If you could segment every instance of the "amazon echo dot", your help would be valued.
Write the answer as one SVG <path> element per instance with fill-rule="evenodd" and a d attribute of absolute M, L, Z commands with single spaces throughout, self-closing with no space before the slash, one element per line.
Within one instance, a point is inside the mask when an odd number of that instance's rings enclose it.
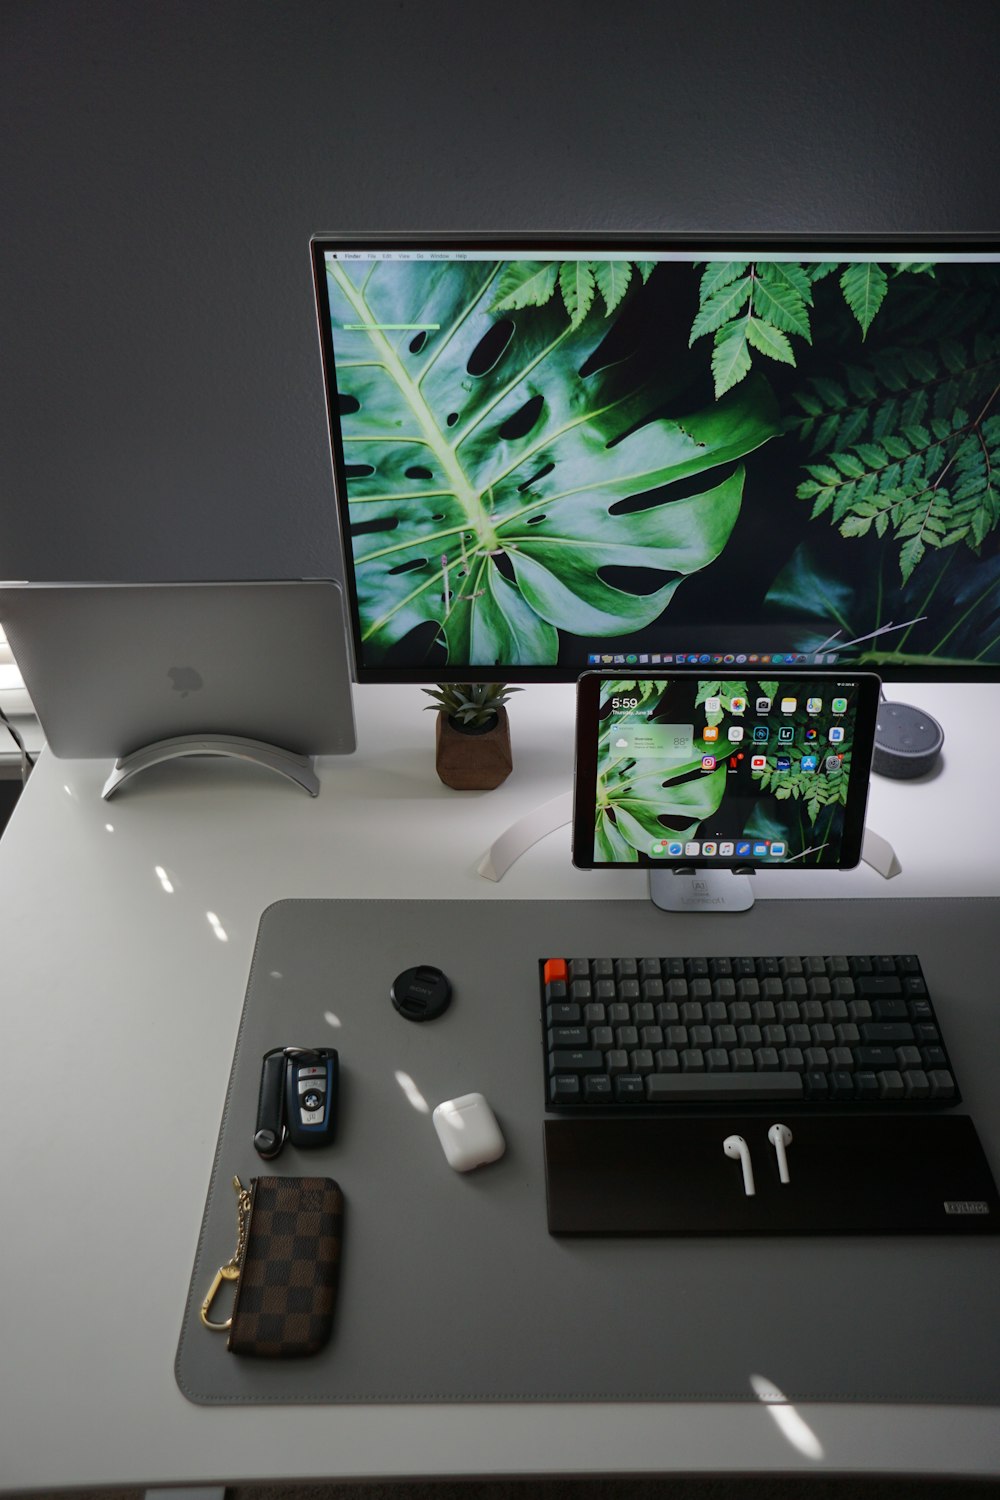
<path fill-rule="evenodd" d="M 878 709 L 872 770 L 877 774 L 894 779 L 908 779 L 920 776 L 931 770 L 938 759 L 944 740 L 943 729 L 930 714 L 914 706 L 896 702 L 881 702 Z"/>

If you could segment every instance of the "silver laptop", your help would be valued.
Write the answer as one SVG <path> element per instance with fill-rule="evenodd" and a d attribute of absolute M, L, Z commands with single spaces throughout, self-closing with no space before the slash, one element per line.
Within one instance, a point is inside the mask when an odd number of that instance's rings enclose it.
<path fill-rule="evenodd" d="M 173 745 L 172 753 L 240 753 L 255 744 L 273 748 L 293 763 L 312 756 L 351 753 L 356 746 L 345 616 L 340 586 L 333 580 L 130 584 L 102 583 L 0 583 L 0 620 L 52 754 L 66 758 L 116 757 L 135 766 L 149 746 Z M 169 758 L 161 749 L 153 759 Z"/>

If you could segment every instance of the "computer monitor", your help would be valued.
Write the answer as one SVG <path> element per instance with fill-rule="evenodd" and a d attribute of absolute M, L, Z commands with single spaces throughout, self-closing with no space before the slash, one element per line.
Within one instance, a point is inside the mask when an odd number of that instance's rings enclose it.
<path fill-rule="evenodd" d="M 593 235 L 555 237 L 387 235 L 315 237 L 313 264 L 356 671 L 359 681 L 570 681 L 591 668 L 870 667 L 892 681 L 1000 678 L 1000 239 Z"/>

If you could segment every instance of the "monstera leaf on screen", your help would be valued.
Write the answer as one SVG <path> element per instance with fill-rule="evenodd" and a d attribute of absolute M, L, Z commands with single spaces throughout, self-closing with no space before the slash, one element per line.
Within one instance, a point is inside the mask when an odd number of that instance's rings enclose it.
<path fill-rule="evenodd" d="M 702 821 L 716 811 L 724 794 L 726 775 L 725 761 L 712 773 L 702 771 L 702 756 L 707 748 L 704 742 L 696 739 L 691 759 L 678 763 L 676 758 L 653 756 L 634 757 L 616 753 L 611 740 L 619 728 L 613 720 L 602 729 L 598 747 L 599 771 L 595 825 L 595 854 L 599 861 L 637 862 L 637 850 L 649 855 L 653 842 L 668 837 L 688 838 Z"/>
<path fill-rule="evenodd" d="M 678 421 L 658 414 L 676 383 L 669 369 L 653 376 L 633 358 L 592 359 L 611 328 L 598 305 L 574 329 L 557 303 L 498 313 L 493 307 L 505 262 L 431 263 L 330 262 L 328 266 L 360 618 L 369 659 L 376 661 L 413 630 L 433 626 L 452 660 L 471 663 L 549 664 L 556 661 L 559 632 L 613 637 L 642 628 L 660 616 L 683 577 L 708 565 L 726 545 L 742 504 L 743 472 L 737 461 L 776 433 L 773 398 L 766 382 L 751 380 L 722 401 Z M 639 593 L 615 582 L 616 569 L 641 569 L 651 587 Z M 692 493 L 691 477 L 728 465 L 702 492 Z M 679 480 L 689 481 L 679 499 L 653 494 Z"/>

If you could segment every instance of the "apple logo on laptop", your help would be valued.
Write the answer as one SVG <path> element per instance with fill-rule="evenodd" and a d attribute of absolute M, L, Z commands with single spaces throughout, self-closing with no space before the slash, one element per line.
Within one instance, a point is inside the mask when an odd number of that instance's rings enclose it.
<path fill-rule="evenodd" d="M 167 675 L 170 679 L 174 691 L 179 693 L 182 697 L 193 691 L 201 689 L 204 685 L 204 681 L 201 675 L 195 668 L 188 666 L 176 666 L 168 669 Z"/>

